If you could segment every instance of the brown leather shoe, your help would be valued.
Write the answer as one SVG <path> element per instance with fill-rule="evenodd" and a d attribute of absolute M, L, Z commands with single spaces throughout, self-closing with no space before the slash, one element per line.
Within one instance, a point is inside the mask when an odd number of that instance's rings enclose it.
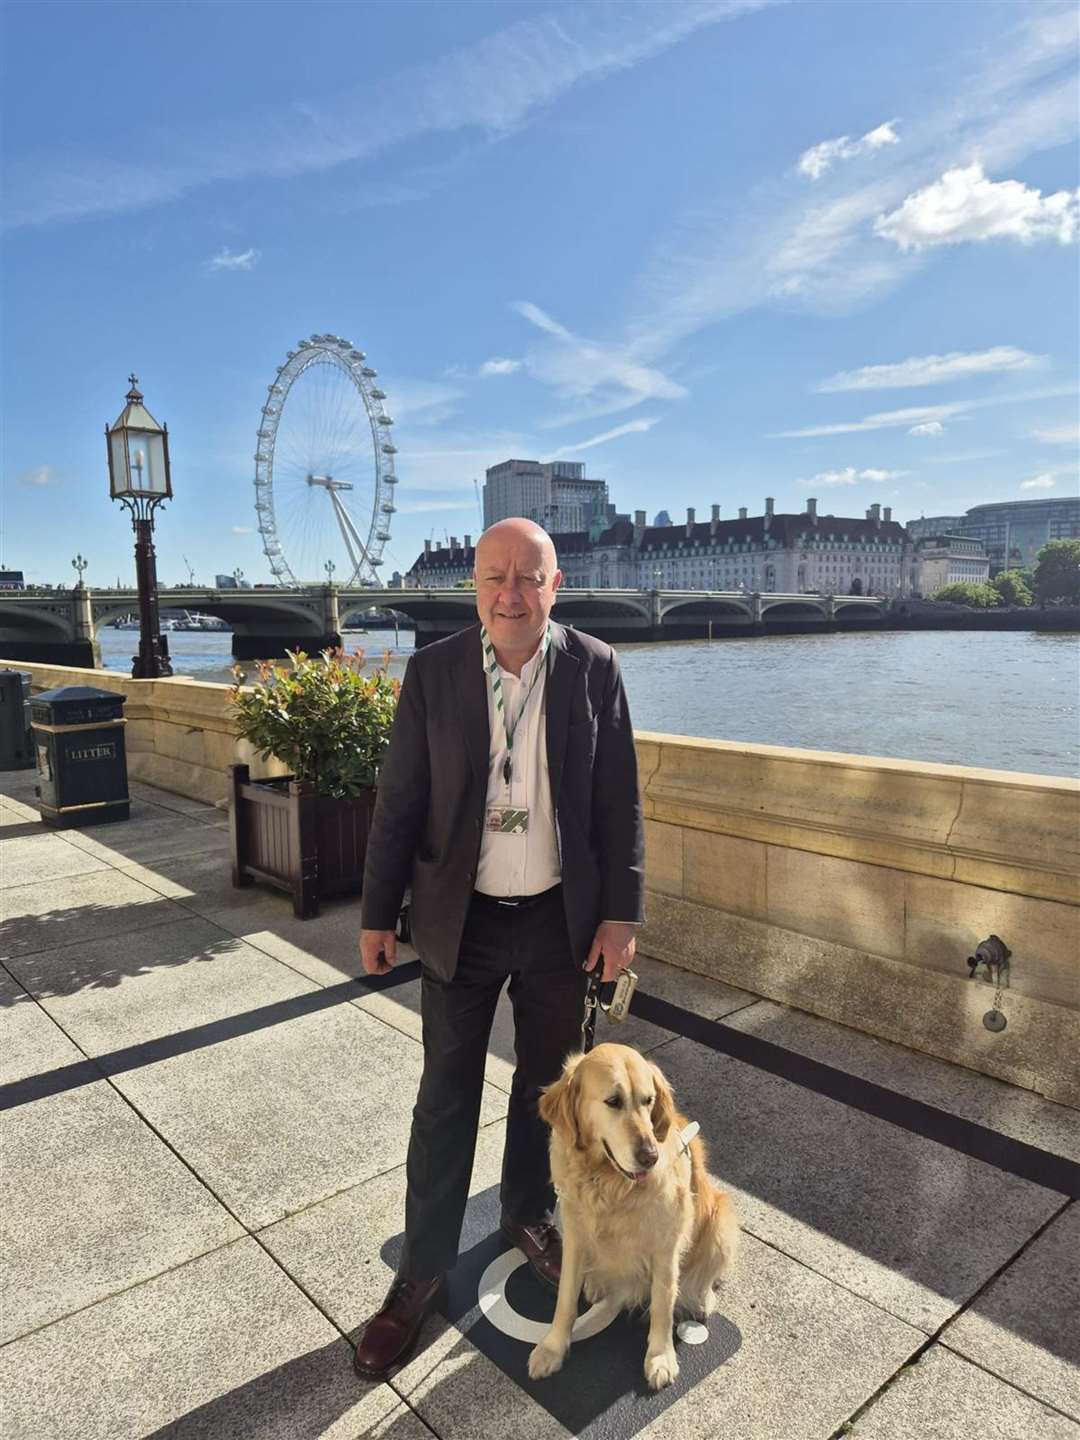
<path fill-rule="evenodd" d="M 503 1234 L 524 1253 L 533 1274 L 550 1289 L 558 1290 L 561 1269 L 562 1253 L 561 1238 L 557 1229 L 551 1222 L 545 1219 L 530 1225 L 523 1225 L 513 1221 L 504 1215 L 499 1226 Z"/>
<path fill-rule="evenodd" d="M 354 1367 L 359 1374 L 368 1379 L 383 1379 L 391 1368 L 406 1359 L 415 1344 L 425 1319 L 435 1307 L 443 1293 L 444 1275 L 425 1282 L 396 1278 L 390 1288 L 382 1307 L 365 1325 L 355 1350 Z"/>

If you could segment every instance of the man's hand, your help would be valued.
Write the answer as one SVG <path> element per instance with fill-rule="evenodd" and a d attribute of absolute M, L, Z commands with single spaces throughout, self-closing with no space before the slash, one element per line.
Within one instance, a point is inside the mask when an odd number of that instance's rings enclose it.
<path fill-rule="evenodd" d="M 603 961 L 602 978 L 604 982 L 615 980 L 620 972 L 631 964 L 636 949 L 636 926 L 614 921 L 605 921 L 600 924 L 594 937 L 584 968 L 591 972 L 601 957 Z"/>
<path fill-rule="evenodd" d="M 359 949 L 364 971 L 370 975 L 389 974 L 396 961 L 396 934 L 394 930 L 362 930 L 359 941 Z"/>

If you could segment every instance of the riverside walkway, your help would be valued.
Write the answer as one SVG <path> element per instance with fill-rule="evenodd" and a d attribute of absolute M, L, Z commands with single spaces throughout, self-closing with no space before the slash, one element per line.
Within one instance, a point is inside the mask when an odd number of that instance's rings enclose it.
<path fill-rule="evenodd" d="M 525 1376 L 526 1334 L 552 1311 L 496 1233 L 498 1175 L 513 1054 L 507 1014 L 501 1011 L 491 1045 L 471 1204 L 445 1315 L 428 1324 L 422 1350 L 385 1384 L 358 1381 L 348 1343 L 384 1294 L 400 1246 L 407 1133 L 421 1063 L 416 962 L 407 952 L 388 984 L 359 978 L 356 903 L 329 904 L 317 920 L 297 922 L 285 896 L 231 887 L 224 813 L 135 783 L 129 823 L 52 833 L 32 809 L 33 772 L 0 775 L 0 1093 L 4 1097 L 0 1431 L 5 1440 L 140 1440 L 144 1437 L 379 1440 L 619 1440 L 623 1437 L 744 1440 L 1080 1440 L 1080 1111 L 647 958 L 640 963 L 643 1010 L 609 1035 L 651 1053 L 674 1084 L 681 1108 L 703 1126 L 714 1172 L 734 1194 L 745 1232 L 740 1267 L 704 1337 L 689 1331 L 677 1344 L 683 1371 L 673 1388 L 652 1396 L 641 1381 L 645 1326 L 627 1316 L 574 1348 L 561 1375 L 536 1385 Z"/>

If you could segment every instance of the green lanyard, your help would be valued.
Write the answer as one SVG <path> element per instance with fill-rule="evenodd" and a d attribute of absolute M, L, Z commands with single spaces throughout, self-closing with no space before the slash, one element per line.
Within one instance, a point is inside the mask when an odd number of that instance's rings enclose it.
<path fill-rule="evenodd" d="M 525 700 L 519 709 L 517 718 L 511 726 L 505 705 L 499 665 L 486 628 L 481 624 L 481 638 L 485 667 L 490 677 L 497 712 L 502 716 L 506 741 L 507 756 L 503 766 L 503 778 L 508 787 L 512 777 L 512 751 L 514 734 L 527 707 L 533 691 L 545 667 L 546 657 L 551 641 L 550 622 L 546 629 L 542 647 Z"/>

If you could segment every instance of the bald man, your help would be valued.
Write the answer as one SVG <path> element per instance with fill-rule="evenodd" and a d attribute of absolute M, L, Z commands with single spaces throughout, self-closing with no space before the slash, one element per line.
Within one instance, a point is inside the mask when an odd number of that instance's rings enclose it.
<path fill-rule="evenodd" d="M 380 781 L 363 882 L 360 948 L 364 970 L 373 975 L 389 973 L 396 960 L 394 924 L 410 883 L 413 939 L 421 959 L 424 1066 L 408 1150 L 404 1251 L 383 1308 L 366 1324 L 356 1350 L 356 1369 L 367 1378 L 382 1378 L 409 1354 L 456 1258 L 478 1131 L 488 1040 L 499 994 L 509 980 L 517 1063 L 509 1099 L 501 1185 L 502 1229 L 544 1283 L 557 1290 L 562 1248 L 553 1225 L 547 1135 L 536 1109 L 542 1087 L 556 1080 L 567 1053 L 580 1049 L 586 975 L 598 963 L 609 980 L 630 963 L 643 904 L 643 835 L 632 730 L 617 661 L 609 646 L 549 619 L 561 578 L 551 538 L 525 519 L 508 519 L 487 529 L 476 547 L 475 580 L 479 623 L 415 653 L 408 666 Z"/>

